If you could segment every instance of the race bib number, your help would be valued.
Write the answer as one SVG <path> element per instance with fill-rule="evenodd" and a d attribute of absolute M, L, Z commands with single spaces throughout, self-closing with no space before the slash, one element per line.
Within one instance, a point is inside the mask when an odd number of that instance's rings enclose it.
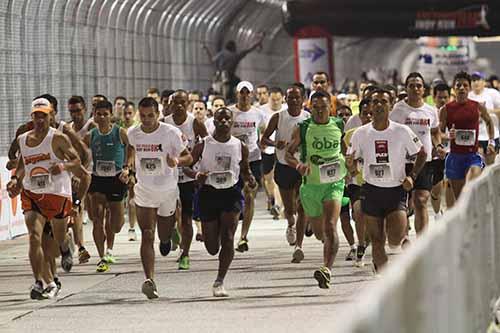
<path fill-rule="evenodd" d="M 31 190 L 36 193 L 38 191 L 42 192 L 48 190 L 51 186 L 51 178 L 50 174 L 46 173 L 48 174 L 40 174 L 31 176 L 30 179 Z"/>
<path fill-rule="evenodd" d="M 336 162 L 324 164 L 319 166 L 320 178 L 320 182 L 323 183 L 331 183 L 336 182 L 340 180 L 342 176 L 341 173 L 340 163 L 341 162 L 337 161 Z"/>
<path fill-rule="evenodd" d="M 113 161 L 107 161 L 97 160 L 96 165 L 96 172 L 97 176 L 104 177 L 114 177 L 116 174 L 116 169 L 115 162 Z"/>
<path fill-rule="evenodd" d="M 474 130 L 456 130 L 456 135 L 455 142 L 457 145 L 466 146 L 473 146 L 475 145 L 476 137 L 476 131 Z"/>
<path fill-rule="evenodd" d="M 248 135 L 244 134 L 242 135 L 236 136 L 236 138 L 237 138 L 241 141 L 247 145 L 248 145 L 249 141 L 249 139 Z"/>
<path fill-rule="evenodd" d="M 144 174 L 148 176 L 159 176 L 163 174 L 163 162 L 161 158 L 142 158 L 140 161 L 141 169 Z"/>
<path fill-rule="evenodd" d="M 233 175 L 231 171 L 222 171 L 218 172 L 213 172 L 209 173 L 208 177 L 208 181 L 207 183 L 217 189 L 224 189 L 229 188 L 233 186 Z"/>
<path fill-rule="evenodd" d="M 379 181 L 390 181 L 392 180 L 392 176 L 390 166 L 389 164 L 371 164 L 369 167 L 371 177 Z"/>

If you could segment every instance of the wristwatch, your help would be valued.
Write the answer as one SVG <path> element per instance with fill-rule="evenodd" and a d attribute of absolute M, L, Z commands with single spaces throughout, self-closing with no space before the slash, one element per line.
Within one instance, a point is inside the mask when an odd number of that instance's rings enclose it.
<path fill-rule="evenodd" d="M 73 205 L 79 207 L 80 207 L 81 203 L 81 200 L 80 199 L 77 199 L 73 200 Z"/>

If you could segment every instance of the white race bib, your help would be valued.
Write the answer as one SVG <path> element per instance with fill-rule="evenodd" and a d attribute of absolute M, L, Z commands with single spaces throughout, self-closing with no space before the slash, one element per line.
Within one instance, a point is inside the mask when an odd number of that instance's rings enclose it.
<path fill-rule="evenodd" d="M 319 166 L 320 179 L 320 183 L 333 183 L 338 181 L 342 178 L 341 171 L 340 162 L 338 161 L 334 161 L 336 162 L 328 163 Z"/>
<path fill-rule="evenodd" d="M 96 172 L 97 176 L 104 177 L 114 177 L 116 174 L 116 166 L 114 161 L 107 161 L 97 160 L 96 165 Z"/>
<path fill-rule="evenodd" d="M 145 174 L 143 175 L 152 176 L 159 176 L 164 174 L 164 169 L 163 160 L 160 158 L 141 158 L 140 163 L 141 171 Z"/>
<path fill-rule="evenodd" d="M 379 181 L 391 181 L 392 179 L 391 169 L 389 164 L 370 164 L 369 168 L 370 174 L 371 177 Z"/>
<path fill-rule="evenodd" d="M 230 171 L 219 171 L 217 172 L 210 172 L 207 179 L 207 184 L 212 186 L 217 189 L 224 189 L 229 188 L 233 186 L 233 173 Z"/>
<path fill-rule="evenodd" d="M 45 174 L 40 174 L 31 176 L 30 179 L 31 191 L 36 193 L 38 192 L 42 192 L 46 191 L 51 188 L 52 182 L 51 175 L 47 173 Z"/>
<path fill-rule="evenodd" d="M 456 135 L 455 142 L 457 145 L 466 146 L 474 146 L 476 141 L 476 131 L 474 130 L 456 130 Z"/>

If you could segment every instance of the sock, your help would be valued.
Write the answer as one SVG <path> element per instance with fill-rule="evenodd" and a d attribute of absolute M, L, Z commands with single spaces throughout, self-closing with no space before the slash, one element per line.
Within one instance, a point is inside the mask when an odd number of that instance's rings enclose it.
<path fill-rule="evenodd" d="M 50 282 L 47 286 L 48 287 L 56 288 L 57 286 L 55 282 L 54 281 Z"/>

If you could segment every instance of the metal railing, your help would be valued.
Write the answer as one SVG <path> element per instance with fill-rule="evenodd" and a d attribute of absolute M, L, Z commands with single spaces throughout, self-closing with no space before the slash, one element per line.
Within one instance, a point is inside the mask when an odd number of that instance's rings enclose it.
<path fill-rule="evenodd" d="M 486 332 L 491 320 L 492 305 L 500 295 L 500 165 L 497 164 L 485 170 L 481 176 L 466 186 L 455 206 L 444 214 L 443 218 L 407 251 L 388 265 L 381 278 L 359 295 L 363 300 L 346 313 L 345 327 L 338 332 L 375 333 L 433 332 L 440 333 L 448 332 L 459 333 Z"/>

